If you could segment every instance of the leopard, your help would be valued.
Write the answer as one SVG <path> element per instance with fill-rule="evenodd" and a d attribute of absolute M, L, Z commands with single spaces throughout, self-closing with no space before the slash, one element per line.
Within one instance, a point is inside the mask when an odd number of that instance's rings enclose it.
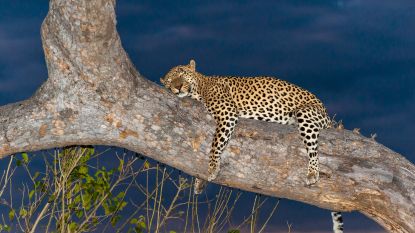
<path fill-rule="evenodd" d="M 216 126 L 209 155 L 208 174 L 208 181 L 210 182 L 216 179 L 220 171 L 221 155 L 228 143 L 240 118 L 245 118 L 288 125 L 296 125 L 300 136 L 305 146 L 309 160 L 307 168 L 306 185 L 311 186 L 320 180 L 319 173 L 318 139 L 319 135 L 322 129 L 332 128 L 332 122 L 324 105 L 314 94 L 292 83 L 275 77 L 265 76 L 248 77 L 230 76 L 207 76 L 197 71 L 195 59 L 191 59 L 189 64 L 174 66 L 160 81 L 165 87 L 180 98 L 189 97 L 203 103 L 208 112 L 213 116 Z M 194 185 L 194 194 L 200 194 L 206 185 L 206 181 L 196 177 Z M 343 224 L 338 223 L 342 216 L 337 212 L 333 212 L 332 217 L 336 224 L 336 228 Z"/>

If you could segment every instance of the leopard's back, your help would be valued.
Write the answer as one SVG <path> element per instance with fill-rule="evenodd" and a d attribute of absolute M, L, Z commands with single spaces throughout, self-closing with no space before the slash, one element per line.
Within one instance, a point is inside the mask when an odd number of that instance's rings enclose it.
<path fill-rule="evenodd" d="M 239 116 L 245 118 L 260 120 L 264 121 L 275 122 L 282 124 L 292 124 L 296 121 L 293 118 L 294 111 L 305 106 L 314 106 L 325 113 L 325 117 L 324 121 L 328 127 L 331 124 L 325 108 L 321 101 L 312 93 L 296 85 L 283 80 L 272 77 L 210 77 L 213 79 L 217 79 L 217 83 L 228 86 L 227 90 L 228 90 L 234 102 L 237 107 Z"/>

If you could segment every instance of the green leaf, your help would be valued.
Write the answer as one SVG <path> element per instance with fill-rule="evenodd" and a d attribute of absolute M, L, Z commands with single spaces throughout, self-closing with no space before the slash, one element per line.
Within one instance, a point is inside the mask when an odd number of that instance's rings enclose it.
<path fill-rule="evenodd" d="M 142 229 L 146 229 L 146 223 L 144 221 L 140 221 L 138 224 L 141 228 Z"/>
<path fill-rule="evenodd" d="M 138 223 L 138 219 L 134 218 L 133 217 L 130 221 L 130 224 L 137 224 Z"/>
<path fill-rule="evenodd" d="M 83 215 L 83 211 L 81 210 L 77 210 L 79 211 L 75 211 L 77 212 L 75 213 L 78 218 L 80 219 Z"/>
<path fill-rule="evenodd" d="M 35 172 L 34 177 L 33 175 L 33 180 L 34 180 L 41 174 L 39 172 Z"/>
<path fill-rule="evenodd" d="M 232 229 L 227 232 L 229 233 L 239 233 L 241 232 L 237 229 Z"/>
<path fill-rule="evenodd" d="M 77 223 L 73 222 L 72 221 L 69 225 L 70 232 L 75 232 L 75 231 L 77 227 Z"/>
<path fill-rule="evenodd" d="M 20 160 L 16 160 L 16 164 L 17 166 L 21 166 L 22 165 L 22 161 Z"/>
<path fill-rule="evenodd" d="M 150 167 L 150 163 L 146 160 L 144 163 L 144 167 L 145 169 L 149 169 Z"/>
<path fill-rule="evenodd" d="M 119 209 L 119 210 L 123 210 L 123 208 L 128 204 L 126 203 L 128 202 L 124 201 L 120 204 Z"/>
<path fill-rule="evenodd" d="M 79 171 L 79 173 L 84 175 L 88 173 L 88 167 L 86 166 L 81 166 L 79 169 L 78 173 Z"/>
<path fill-rule="evenodd" d="M 19 215 L 24 218 L 25 217 L 26 217 L 28 212 L 27 211 L 26 209 L 22 208 L 21 208 L 19 212 Z"/>
<path fill-rule="evenodd" d="M 142 229 L 146 229 L 147 227 L 146 222 L 145 224 L 145 219 L 143 215 L 141 215 L 140 218 L 140 222 L 138 222 L 138 224 L 141 228 Z"/>
<path fill-rule="evenodd" d="M 81 195 L 77 195 L 73 200 L 74 205 L 75 204 L 79 204 L 81 201 Z"/>
<path fill-rule="evenodd" d="M 120 163 L 118 167 L 118 171 L 121 172 L 124 166 L 124 160 L 123 159 L 119 159 Z"/>
<path fill-rule="evenodd" d="M 95 153 L 95 150 L 92 146 L 91 148 L 87 148 L 86 151 L 85 155 L 89 157 L 88 158 Z"/>
<path fill-rule="evenodd" d="M 97 226 L 98 222 L 98 218 L 96 217 L 92 217 L 92 222 L 94 226 Z"/>
<path fill-rule="evenodd" d="M 22 156 L 24 163 L 28 163 L 29 160 L 28 155 L 25 151 L 24 153 L 23 151 Z"/>
<path fill-rule="evenodd" d="M 169 233 L 176 233 L 176 231 L 170 230 Z"/>
<path fill-rule="evenodd" d="M 13 221 L 15 216 L 15 212 L 14 209 L 11 209 L 9 213 L 9 217 L 10 221 Z"/>
<path fill-rule="evenodd" d="M 29 200 L 32 198 L 35 192 L 35 190 L 32 190 L 30 191 L 28 197 L 29 195 Z"/>
<path fill-rule="evenodd" d="M 85 162 L 89 161 L 90 157 L 90 154 L 89 153 L 85 154 L 85 155 L 81 157 L 80 162 L 83 163 L 87 163 Z"/>
<path fill-rule="evenodd" d="M 120 215 L 116 215 L 111 218 L 111 222 L 112 226 L 115 226 L 117 222 L 121 219 L 121 216 Z"/>
<path fill-rule="evenodd" d="M 55 195 L 53 195 L 53 194 L 49 196 L 48 201 L 50 203 L 54 201 L 55 201 L 56 198 Z"/>
<path fill-rule="evenodd" d="M 11 226 L 9 226 L 5 224 L 4 226 L 3 226 L 5 231 L 10 232 L 11 230 Z"/>
<path fill-rule="evenodd" d="M 102 206 L 103 206 L 105 215 L 109 215 L 111 213 L 110 208 L 107 203 L 103 203 Z"/>
<path fill-rule="evenodd" d="M 134 218 L 130 220 L 130 224 L 136 225 L 135 226 L 134 228 L 136 233 L 142 233 L 146 228 L 145 217 L 142 215 L 140 215 L 138 219 L 136 218 Z"/>
<path fill-rule="evenodd" d="M 117 196 L 117 198 L 121 199 L 125 196 L 125 192 L 120 192 Z"/>
<path fill-rule="evenodd" d="M 91 207 L 91 203 L 92 195 L 90 193 L 86 193 L 83 195 L 82 202 L 82 207 L 87 210 L 89 210 Z"/>

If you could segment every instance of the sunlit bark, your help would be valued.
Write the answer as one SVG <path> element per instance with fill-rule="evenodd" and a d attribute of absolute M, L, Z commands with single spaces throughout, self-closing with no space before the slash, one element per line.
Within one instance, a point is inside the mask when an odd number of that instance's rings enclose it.
<path fill-rule="evenodd" d="M 195 176 L 207 179 L 207 156 L 214 127 L 213 122 L 201 105 L 189 99 L 180 100 L 157 85 L 147 80 L 137 72 L 123 49 L 117 32 L 113 0 L 51 0 L 48 14 L 42 25 L 42 39 L 49 75 L 48 79 L 31 99 L 0 107 L 0 157 L 24 151 L 34 151 L 49 148 L 84 144 L 119 146 L 138 152 Z M 233 138 L 224 153 L 222 169 L 216 183 L 258 193 L 292 199 L 332 210 L 347 211 L 357 210 L 372 218 L 391 232 L 415 232 L 415 166 L 400 155 L 372 140 L 346 130 L 331 129 L 322 131 L 319 150 L 321 155 L 321 181 L 310 187 L 305 186 L 307 159 L 305 150 L 295 128 L 256 121 L 242 121 L 238 126 Z"/>

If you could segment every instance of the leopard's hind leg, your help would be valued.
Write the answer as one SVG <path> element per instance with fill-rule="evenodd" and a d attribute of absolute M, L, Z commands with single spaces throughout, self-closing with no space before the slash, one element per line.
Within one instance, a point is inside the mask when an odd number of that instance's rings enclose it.
<path fill-rule="evenodd" d="M 302 139 L 306 147 L 309 158 L 307 177 L 306 183 L 309 185 L 316 183 L 319 179 L 319 168 L 318 145 L 318 140 L 319 134 L 321 129 L 328 128 L 330 124 L 330 120 L 327 115 L 327 114 L 323 107 L 311 105 L 309 106 L 305 106 L 295 110 L 294 115 L 298 125 L 298 129 Z"/>

